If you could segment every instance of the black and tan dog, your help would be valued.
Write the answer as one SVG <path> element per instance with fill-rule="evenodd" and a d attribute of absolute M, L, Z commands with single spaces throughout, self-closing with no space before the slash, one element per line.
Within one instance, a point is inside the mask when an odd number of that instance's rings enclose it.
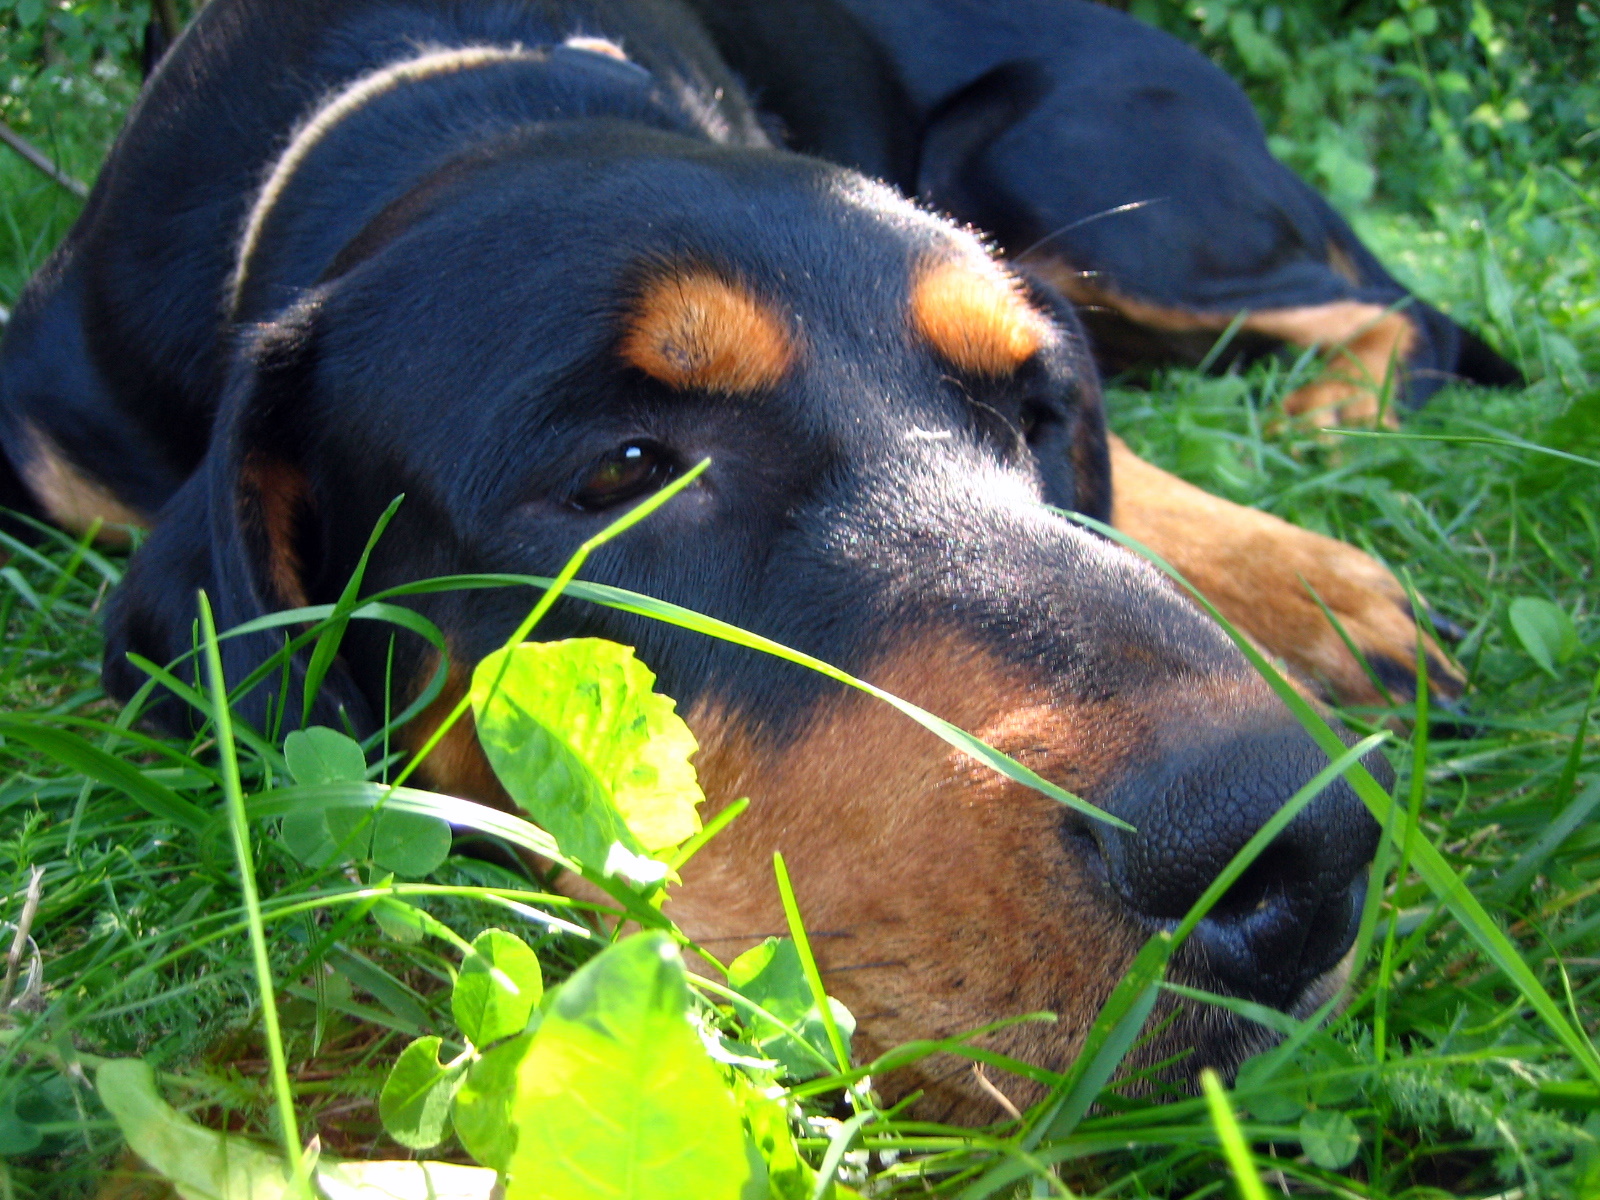
<path fill-rule="evenodd" d="M 109 611 L 106 684 L 121 696 L 141 682 L 124 652 L 166 661 L 189 649 L 196 588 L 206 588 L 225 624 L 336 596 L 384 506 L 407 497 L 372 557 L 369 588 L 453 572 L 548 572 L 620 511 L 707 455 L 713 467 L 664 511 L 596 554 L 589 575 L 709 612 L 833 661 L 942 714 L 1139 828 L 1124 837 L 978 767 L 883 706 L 771 659 L 578 603 L 558 606 L 544 635 L 597 634 L 633 644 L 688 713 L 712 806 L 749 794 L 753 807 L 693 861 L 671 903 L 683 927 L 722 950 L 781 927 L 769 853 L 787 854 L 833 990 L 859 1014 L 863 1053 L 1038 1008 L 1062 1015 L 994 1038 L 1003 1051 L 1060 1068 L 1143 937 L 1180 916 L 1228 858 L 1325 760 L 1222 634 L 1148 567 L 1043 507 L 1110 515 L 1112 481 L 1094 368 L 1073 313 L 1054 291 L 1000 266 L 975 239 L 854 172 L 770 148 L 750 107 L 690 13 L 669 0 L 556 4 L 453 0 L 211 0 L 150 80 L 76 227 L 19 303 L 0 357 L 0 406 L 10 500 L 76 529 L 96 517 L 154 526 Z M 1192 938 L 1178 969 L 1189 981 L 1303 1012 L 1338 988 L 1377 829 L 1342 783 L 1304 812 Z M 1255 558 L 1300 546 L 1313 579 L 1367 569 L 1345 608 L 1369 651 L 1403 661 L 1413 636 L 1371 561 L 1335 543 L 1238 517 L 1236 585 L 1260 614 L 1281 597 L 1250 590 Z M 418 601 L 453 644 L 453 683 L 516 625 L 530 598 L 489 590 Z M 384 707 L 388 635 L 353 628 L 314 717 L 370 727 Z M 1229 1065 L 1256 1043 L 1252 1026 L 1182 1013 L 1146 1054 Z M 425 767 L 434 786 L 493 801 L 499 791 L 469 733 L 446 742 Z M 925 1071 L 933 1110 L 968 1119 L 993 1115 L 966 1074 Z M 420 645 L 400 645 L 393 676 L 415 689 L 435 668 Z M 241 637 L 228 643 L 234 679 L 277 646 Z M 1362 606 L 1387 607 L 1390 634 L 1358 623 Z M 1223 546 L 1227 521 L 1210 518 L 1206 541 Z"/>

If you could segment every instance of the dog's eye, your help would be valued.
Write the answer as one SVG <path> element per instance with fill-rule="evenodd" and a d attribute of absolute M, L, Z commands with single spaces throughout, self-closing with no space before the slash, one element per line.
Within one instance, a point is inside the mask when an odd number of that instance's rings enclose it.
<path fill-rule="evenodd" d="M 627 502 L 662 487 L 677 474 L 677 464 L 670 452 L 655 442 L 641 439 L 628 442 L 598 459 L 589 469 L 586 476 L 573 495 L 572 505 L 587 511 L 604 510 Z"/>

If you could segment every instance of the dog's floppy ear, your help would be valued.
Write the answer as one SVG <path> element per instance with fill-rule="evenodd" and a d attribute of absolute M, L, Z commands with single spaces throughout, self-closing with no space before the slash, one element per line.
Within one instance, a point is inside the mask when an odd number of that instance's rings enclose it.
<path fill-rule="evenodd" d="M 927 116 L 920 141 L 916 185 L 919 198 L 963 221 L 1006 238 L 1018 207 L 980 165 L 979 156 L 994 140 L 1033 111 L 1052 88 L 1047 66 L 1031 60 L 1015 60 L 999 65 L 941 101 Z"/>
<path fill-rule="evenodd" d="M 158 516 L 155 531 L 134 557 L 107 611 L 104 683 L 110 695 L 127 700 L 148 677 L 126 657 L 130 651 L 165 666 L 196 647 L 197 592 L 205 589 L 220 632 L 268 614 L 334 598 L 322 595 L 321 566 L 327 555 L 326 527 L 316 497 L 307 453 L 314 442 L 306 426 L 306 405 L 317 354 L 316 307 L 308 302 L 259 330 L 237 351 L 206 458 Z M 286 693 L 282 671 L 276 671 L 245 697 L 235 711 L 258 728 L 291 728 L 301 723 L 305 660 L 303 653 L 291 665 Z M 336 663 L 323 682 L 309 715 L 310 723 L 371 729 L 370 709 L 341 664 Z M 222 642 L 224 670 L 233 687 L 276 653 L 303 627 L 289 626 L 230 638 Z M 169 693 L 150 712 L 156 722 L 176 732 L 192 728 L 198 715 Z M 177 672 L 186 683 L 205 679 L 196 654 Z"/>

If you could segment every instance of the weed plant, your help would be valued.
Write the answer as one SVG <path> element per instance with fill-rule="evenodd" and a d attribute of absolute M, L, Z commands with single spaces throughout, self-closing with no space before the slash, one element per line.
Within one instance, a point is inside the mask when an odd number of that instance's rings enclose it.
<path fill-rule="evenodd" d="M 1318 1026 L 1255 1011 L 1286 1034 L 1284 1045 L 1194 1098 L 1106 1084 L 1160 983 L 1150 957 L 1136 964 L 1108 1007 L 1096 1044 L 1042 1113 L 971 1132 L 924 1125 L 893 1111 L 851 1122 L 838 1074 L 790 1086 L 813 1166 L 828 1156 L 879 1193 L 1163 1197 L 1284 1194 L 1375 1197 L 1600 1196 L 1600 1064 L 1590 1038 L 1600 1017 L 1600 714 L 1592 714 L 1600 677 L 1600 183 L 1600 29 L 1588 1 L 1552 5 L 1134 0 L 1134 11 L 1202 44 L 1251 89 L 1280 154 L 1354 212 L 1360 232 L 1406 281 L 1518 360 L 1531 382 L 1519 392 L 1446 389 L 1392 435 L 1311 435 L 1283 421 L 1275 405 L 1311 367 L 1285 358 L 1217 378 L 1176 371 L 1110 389 L 1111 422 L 1136 450 L 1208 489 L 1364 547 L 1397 570 L 1460 635 L 1452 650 L 1473 683 L 1459 713 L 1400 706 L 1344 714 L 1364 733 L 1399 715 L 1413 732 L 1387 742 L 1398 776 L 1348 1006 Z M 0 1187 L 10 1196 L 90 1195 L 122 1140 L 83 1072 L 100 1058 L 138 1056 L 156 1065 L 167 1099 L 211 1128 L 249 1131 L 271 1144 L 281 1130 L 250 926 L 224 814 L 230 762 L 247 800 L 285 782 L 282 741 L 239 730 L 234 754 L 219 758 L 214 728 L 189 743 L 150 738 L 99 692 L 96 612 L 123 561 L 57 534 L 38 547 L 8 541 L 0 594 L 0 920 L 16 922 L 37 871 L 39 906 L 10 983 L 0 979 Z M 421 936 L 380 902 L 386 871 L 307 868 L 267 819 L 247 824 L 287 1084 L 301 1133 L 348 1157 L 401 1157 L 380 1120 L 378 1098 L 390 1068 L 411 1038 L 453 1030 L 449 998 L 458 956 L 449 938 Z M 0 7 L 0 116 L 87 179 L 135 91 L 136 23 L 108 4 L 30 5 Z M 517 929 L 554 983 L 592 957 L 605 915 L 552 897 L 489 832 L 465 838 L 424 878 L 390 891 L 463 940 L 492 925 Z M 6 306 L 76 214 L 77 201 L 0 148 L 0 305 Z M 379 774 L 403 769 L 379 741 L 369 754 Z"/>

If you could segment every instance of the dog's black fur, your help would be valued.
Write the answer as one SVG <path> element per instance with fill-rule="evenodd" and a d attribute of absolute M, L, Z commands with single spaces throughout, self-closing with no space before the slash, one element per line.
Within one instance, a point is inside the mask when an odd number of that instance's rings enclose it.
<path fill-rule="evenodd" d="M 969 853 L 998 859 L 979 888 L 934 901 L 886 879 L 990 808 L 958 801 L 985 781 L 914 742 L 835 747 L 830 772 L 855 755 L 890 805 L 866 839 L 834 846 L 842 818 L 797 796 L 763 796 L 738 826 L 750 838 L 811 836 L 799 870 L 846 910 L 923 912 L 860 935 L 865 959 L 902 956 L 903 1034 L 1048 1005 L 1071 1015 L 1040 1041 L 1012 1047 L 1060 1065 L 1136 940 L 1205 882 L 1280 801 L 1326 762 L 1218 631 L 1148 568 L 1039 506 L 1109 514 L 1105 436 L 1094 369 L 1070 308 L 1046 288 L 1018 284 L 1042 340 L 1010 374 L 964 372 L 914 333 L 906 315 L 916 273 L 932 260 L 993 270 L 976 241 L 849 171 L 775 149 L 692 15 L 669 0 L 548 4 L 453 0 L 212 0 L 160 63 L 73 232 L 22 297 L 0 353 L 0 436 L 13 469 L 9 497 L 26 503 L 45 452 L 154 524 L 108 614 L 107 688 L 126 697 L 142 680 L 127 651 L 165 663 L 190 649 L 197 588 L 207 590 L 222 626 L 337 596 L 384 507 L 406 497 L 370 562 L 367 590 L 446 573 L 549 573 L 628 503 L 706 455 L 714 464 L 697 485 L 591 560 L 589 576 L 710 612 L 862 673 L 892 657 L 988 719 L 1023 721 L 1015 748 L 1075 789 L 1138 820 L 1145 841 L 1127 844 L 1024 792 L 1004 801 L 1027 819 L 971 830 Z M 1197 932 L 1191 977 L 1289 1007 L 1324 996 L 1349 939 L 1376 827 L 1342 783 L 1295 820 L 1255 902 Z M 596 634 L 633 644 L 709 736 L 779 757 L 834 703 L 835 685 L 773 659 L 572 603 L 558 607 L 539 635 Z M 780 375 L 751 390 L 668 386 L 618 351 L 652 279 L 707 272 L 766 304 L 795 347 Z M 389 631 L 357 622 L 312 717 L 369 730 L 387 702 Z M 530 596 L 502 589 L 417 600 L 469 666 L 509 635 Z M 728 864 L 702 852 L 708 933 L 762 890 L 771 844 Z M 496 53 L 356 92 L 371 73 L 399 61 L 489 45 Z M 400 700 L 433 670 L 421 644 L 402 638 L 393 665 Z M 237 681 L 279 645 L 266 634 L 227 642 L 227 673 Z M 1226 1061 L 1239 1039 L 1211 1023 L 1200 1061 Z M 614 39 L 633 61 L 563 44 L 574 35 Z M 1056 711 L 1077 713 L 1067 734 L 1025 734 Z M 942 965 L 969 952 L 978 974 L 950 983 Z M 244 705 L 257 721 L 269 710 L 270 683 Z M 992 695 L 963 672 L 992 663 Z M 290 139 L 311 118 L 324 132 Z"/>
<path fill-rule="evenodd" d="M 1519 372 L 1480 340 L 1400 285 L 1325 200 L 1271 154 L 1257 115 L 1239 87 L 1205 57 L 1169 34 L 1088 0 L 691 0 L 760 105 L 781 117 L 793 146 L 876 176 L 991 234 L 1013 258 L 1060 261 L 1095 284 L 1148 305 L 1201 314 L 1308 307 L 1349 300 L 1402 309 L 1417 331 L 1402 392 L 1415 405 L 1453 378 L 1500 386 L 1520 382 Z M 1169 362 L 1199 362 L 1218 335 L 1159 329 L 1098 306 L 1084 313 L 1099 362 L 1111 372 Z M 1233 352 L 1260 353 L 1269 343 L 1247 332 L 1234 339 Z"/>

